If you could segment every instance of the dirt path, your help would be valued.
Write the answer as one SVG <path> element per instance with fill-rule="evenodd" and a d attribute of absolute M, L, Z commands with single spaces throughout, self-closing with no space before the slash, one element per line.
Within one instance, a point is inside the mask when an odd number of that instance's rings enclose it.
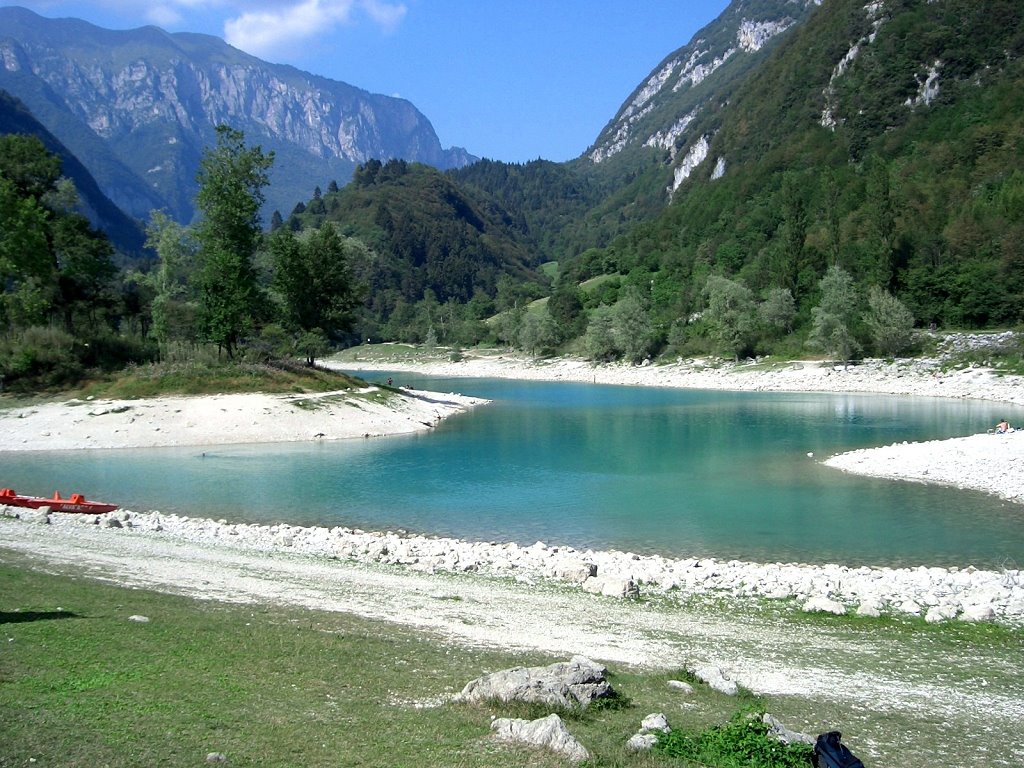
<path fill-rule="evenodd" d="M 0 518 L 0 559 L 5 549 L 28 555 L 42 567 L 71 568 L 105 581 L 222 601 L 277 603 L 350 613 L 432 631 L 455 644 L 537 649 L 557 654 L 583 654 L 611 663 L 675 670 L 689 663 L 712 663 L 727 669 L 739 683 L 774 698 L 794 726 L 812 733 L 839 724 L 863 746 L 858 754 L 870 765 L 1015 766 L 1012 755 L 995 753 L 1002 736 L 1024 719 L 1024 678 L 1018 669 L 1024 646 L 1018 631 L 1011 642 L 972 643 L 956 639 L 967 629 L 928 627 L 910 628 L 805 618 L 750 602 L 696 602 L 684 605 L 659 599 L 632 602 L 592 595 L 550 583 L 529 584 L 478 576 L 422 573 L 407 568 L 368 566 L 346 561 L 279 553 L 253 552 L 227 546 L 204 546 L 165 535 L 76 525 L 41 525 Z"/>

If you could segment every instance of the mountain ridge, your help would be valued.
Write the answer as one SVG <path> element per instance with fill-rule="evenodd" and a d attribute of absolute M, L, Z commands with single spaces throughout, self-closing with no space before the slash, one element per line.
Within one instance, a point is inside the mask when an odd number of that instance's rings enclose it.
<path fill-rule="evenodd" d="M 285 209 L 309 194 L 309 185 L 334 179 L 347 180 L 356 165 L 368 160 L 399 158 L 428 163 L 442 169 L 463 165 L 476 158 L 461 148 L 443 149 L 428 119 L 408 100 L 377 94 L 285 65 L 270 64 L 232 47 L 219 38 L 195 33 L 169 33 L 152 26 L 129 30 L 107 30 L 78 19 L 47 19 L 21 7 L 0 8 L 0 85 L 25 102 L 37 117 L 80 157 L 99 158 L 112 169 L 127 168 L 135 178 L 131 184 L 122 171 L 96 174 L 114 201 L 136 216 L 144 216 L 151 208 L 162 207 L 183 222 L 193 218 L 194 173 L 203 148 L 211 144 L 216 124 L 227 123 L 244 132 L 248 141 L 275 152 L 279 159 L 268 194 L 268 209 Z"/>

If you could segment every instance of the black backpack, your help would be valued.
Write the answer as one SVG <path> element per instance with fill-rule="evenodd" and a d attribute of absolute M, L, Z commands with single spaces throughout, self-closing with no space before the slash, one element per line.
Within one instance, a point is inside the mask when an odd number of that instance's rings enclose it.
<path fill-rule="evenodd" d="M 816 768 L 864 768 L 863 763 L 850 752 L 848 748 L 841 743 L 841 732 L 833 731 L 818 736 L 814 749 L 813 763 Z"/>

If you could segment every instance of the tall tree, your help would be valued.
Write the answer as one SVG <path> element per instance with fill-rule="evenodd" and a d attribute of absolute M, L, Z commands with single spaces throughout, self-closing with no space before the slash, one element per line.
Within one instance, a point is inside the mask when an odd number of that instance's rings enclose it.
<path fill-rule="evenodd" d="M 152 303 L 153 333 L 161 347 L 164 355 L 171 354 L 173 346 L 196 342 L 196 304 L 193 286 L 189 282 L 189 275 L 193 273 L 197 256 L 197 245 L 188 230 L 160 211 L 153 211 L 147 229 L 147 247 L 156 252 L 159 259 L 159 266 L 150 276 L 154 297 Z"/>
<path fill-rule="evenodd" d="M 753 345 L 757 322 L 756 306 L 752 292 L 745 285 L 718 275 L 710 275 L 704 289 L 707 305 L 703 318 L 709 327 L 710 333 L 720 350 L 738 359 L 741 353 L 747 353 Z M 777 289 L 787 293 L 789 289 Z"/>
<path fill-rule="evenodd" d="M 294 330 L 327 338 L 336 338 L 351 328 L 352 314 L 360 302 L 361 294 L 353 276 L 351 262 L 353 258 L 365 258 L 365 246 L 359 241 L 349 238 L 340 238 L 332 224 L 325 224 L 321 229 L 313 231 L 305 238 L 298 237 L 285 227 L 272 234 L 269 245 L 276 272 L 274 283 L 282 298 L 286 325 Z M 308 344 L 304 346 L 307 363 L 313 366 L 318 347 Z"/>
<path fill-rule="evenodd" d="M 812 309 L 812 326 L 807 342 L 809 346 L 816 348 L 835 359 L 847 361 L 861 348 L 855 337 L 853 325 L 858 312 L 860 301 L 852 276 L 840 267 L 832 266 L 820 282 L 821 299 L 819 305 Z"/>
<path fill-rule="evenodd" d="M 200 187 L 195 201 L 202 217 L 195 234 L 200 245 L 200 324 L 205 337 L 233 357 L 239 341 L 253 328 L 260 297 L 253 257 L 260 235 L 259 211 L 264 201 L 263 188 L 269 183 L 268 172 L 273 162 L 273 152 L 265 154 L 259 146 L 246 147 L 243 133 L 222 124 L 217 129 L 217 145 L 203 153 L 197 179 Z"/>

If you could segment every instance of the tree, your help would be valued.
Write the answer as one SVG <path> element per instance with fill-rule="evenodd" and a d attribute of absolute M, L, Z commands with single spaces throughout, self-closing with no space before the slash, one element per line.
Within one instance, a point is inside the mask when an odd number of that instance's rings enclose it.
<path fill-rule="evenodd" d="M 837 266 L 831 266 L 820 282 L 821 299 L 818 306 L 812 309 L 812 326 L 807 342 L 809 346 L 820 350 L 833 358 L 845 361 L 851 359 L 860 348 L 852 329 L 858 312 L 859 298 L 852 277 L 844 270 Z"/>
<path fill-rule="evenodd" d="M 558 285 L 548 300 L 546 308 L 548 313 L 554 322 L 558 338 L 560 343 L 577 336 L 581 333 L 586 319 L 583 309 L 583 304 L 579 289 L 574 282 L 563 280 Z"/>
<path fill-rule="evenodd" d="M 777 337 L 791 332 L 796 315 L 796 310 L 794 298 L 788 289 L 773 288 L 768 290 L 763 301 L 758 305 L 757 310 L 758 319 L 769 336 Z"/>
<path fill-rule="evenodd" d="M 284 321 L 287 327 L 303 333 L 304 337 L 317 336 L 324 341 L 304 344 L 306 363 L 313 366 L 316 356 L 332 338 L 336 339 L 351 327 L 353 313 L 361 299 L 361 293 L 355 284 L 350 262 L 356 251 L 366 248 L 359 241 L 341 238 L 332 225 L 326 224 L 321 229 L 310 232 L 307 238 L 296 237 L 290 230 L 281 228 L 269 239 L 269 249 L 275 269 L 274 285 L 283 300 Z"/>
<path fill-rule="evenodd" d="M 866 322 L 876 349 L 880 354 L 887 356 L 895 356 L 911 347 L 913 339 L 914 318 L 910 311 L 895 297 L 883 288 L 874 285 L 869 289 Z"/>
<path fill-rule="evenodd" d="M 607 306 L 599 306 L 592 313 L 585 333 L 583 342 L 585 353 L 589 359 L 599 361 L 609 361 L 615 359 L 620 353 L 615 338 L 611 308 Z"/>
<path fill-rule="evenodd" d="M 153 211 L 146 229 L 147 238 L 146 246 L 157 253 L 160 265 L 151 273 L 154 295 L 152 303 L 153 335 L 162 347 L 165 355 L 170 353 L 169 346 L 178 343 L 194 343 L 197 339 L 196 316 L 197 306 L 195 293 L 189 279 L 193 272 L 197 259 L 198 245 L 187 229 L 173 220 L 161 211 Z"/>
<path fill-rule="evenodd" d="M 518 341 L 520 348 L 534 355 L 550 352 L 557 342 L 557 334 L 551 317 L 545 312 L 533 312 L 527 311 L 523 317 L 518 332 Z"/>
<path fill-rule="evenodd" d="M 720 351 L 738 359 L 741 353 L 747 353 L 753 345 L 756 328 L 756 307 L 753 294 L 745 285 L 718 275 L 711 275 L 705 284 L 704 293 L 708 305 L 702 317 L 708 326 L 710 334 Z"/>
<path fill-rule="evenodd" d="M 196 202 L 202 218 L 195 232 L 200 246 L 200 324 L 205 337 L 232 357 L 239 342 L 254 326 L 255 312 L 260 297 L 253 257 L 260 235 L 259 211 L 264 201 L 263 188 L 269 183 L 268 171 L 273 162 L 273 153 L 264 154 L 260 147 L 246 148 L 244 141 L 244 133 L 223 125 L 217 127 L 217 145 L 203 154 L 197 179 L 199 186 Z"/>
<path fill-rule="evenodd" d="M 613 331 L 617 347 L 626 359 L 634 363 L 638 363 L 649 355 L 654 349 L 653 331 L 648 311 L 636 289 L 624 291 L 624 294 L 612 309 Z"/>

